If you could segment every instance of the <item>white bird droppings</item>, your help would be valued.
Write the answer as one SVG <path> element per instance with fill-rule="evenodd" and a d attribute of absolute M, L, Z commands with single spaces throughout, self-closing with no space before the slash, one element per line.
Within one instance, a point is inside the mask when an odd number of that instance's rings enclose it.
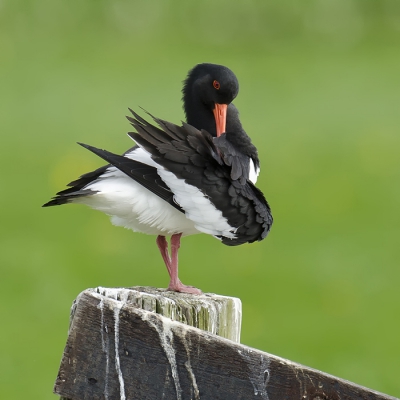
<path fill-rule="evenodd" d="M 106 288 L 98 287 L 96 292 L 114 301 L 113 314 L 114 312 L 114 331 L 115 353 L 115 366 L 120 386 L 120 400 L 126 400 L 124 379 L 122 373 L 119 352 L 119 339 L 120 317 L 120 312 L 122 308 L 127 302 L 130 290 L 114 288 L 110 289 Z M 106 355 L 106 380 L 104 392 L 105 399 L 108 400 L 108 387 L 109 365 L 108 339 L 106 345 L 104 337 L 104 328 L 107 328 L 104 324 L 104 301 L 102 296 L 98 306 L 101 311 L 101 328 L 102 348 Z"/>
<path fill-rule="evenodd" d="M 122 400 L 126 400 L 125 391 L 124 380 L 123 375 L 121 369 L 119 353 L 119 317 L 120 311 L 124 303 L 120 302 L 114 309 L 114 323 L 115 345 L 115 365 L 120 385 L 120 399 Z"/>
<path fill-rule="evenodd" d="M 176 360 L 175 351 L 173 347 L 173 333 L 171 329 L 171 322 L 167 320 L 163 320 L 162 329 L 155 323 L 148 318 L 149 314 L 144 314 L 142 318 L 143 320 L 148 322 L 152 326 L 154 327 L 158 334 L 160 338 L 161 345 L 167 357 L 169 363 L 171 367 L 171 374 L 174 381 L 175 388 L 176 390 L 177 400 L 182 400 L 181 394 L 182 390 L 180 384 L 177 366 Z"/>
<path fill-rule="evenodd" d="M 264 400 L 269 400 L 267 389 L 270 377 L 270 370 L 269 372 L 270 364 L 270 359 L 265 355 L 261 354 L 259 363 L 254 364 L 251 354 L 252 352 L 250 348 L 242 352 L 239 352 L 246 361 L 250 369 L 251 373 L 249 378 L 253 386 L 255 396 L 260 396 Z"/>

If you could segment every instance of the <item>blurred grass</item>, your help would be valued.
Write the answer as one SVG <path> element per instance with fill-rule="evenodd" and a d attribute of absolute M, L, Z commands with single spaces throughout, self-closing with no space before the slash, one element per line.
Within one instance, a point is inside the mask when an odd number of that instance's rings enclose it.
<path fill-rule="evenodd" d="M 309 0 L 305 2 L 205 1 L 201 2 L 104 0 L 36 1 L 0 1 L 1 203 L 1 278 L 0 385 L 4 399 L 38 398 L 50 399 L 67 332 L 69 307 L 76 295 L 87 287 L 145 285 L 165 287 L 168 278 L 152 238 L 111 226 L 106 216 L 78 205 L 41 210 L 40 206 L 75 177 L 103 163 L 74 143 L 80 141 L 121 153 L 132 144 L 125 133 L 130 127 L 124 118 L 128 107 L 142 106 L 162 118 L 178 123 L 183 117 L 180 98 L 181 82 L 190 68 L 198 62 L 214 62 L 229 66 L 238 76 L 242 88 L 236 102 L 244 125 L 259 149 L 263 169 L 258 183 L 272 206 L 276 224 L 265 242 L 234 248 L 225 247 L 212 238 L 201 235 L 184 239 L 181 255 L 181 279 L 211 292 L 241 297 L 244 311 L 242 342 L 395 396 L 399 396 L 400 341 L 399 252 L 400 227 L 400 133 L 400 4 L 397 0 Z"/>

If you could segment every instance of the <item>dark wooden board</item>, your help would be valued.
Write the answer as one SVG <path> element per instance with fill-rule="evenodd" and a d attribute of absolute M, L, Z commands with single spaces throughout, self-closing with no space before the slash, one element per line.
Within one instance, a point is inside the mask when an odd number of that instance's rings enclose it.
<path fill-rule="evenodd" d="M 126 303 L 104 297 L 95 293 L 83 292 L 78 298 L 58 376 L 54 388 L 55 393 L 72 400 L 134 400 L 176 399 L 180 400 L 257 399 L 279 400 L 284 399 L 343 400 L 349 399 L 364 400 L 386 400 L 395 398 L 362 387 L 341 379 L 246 346 L 241 345 L 147 311 L 135 308 Z"/>

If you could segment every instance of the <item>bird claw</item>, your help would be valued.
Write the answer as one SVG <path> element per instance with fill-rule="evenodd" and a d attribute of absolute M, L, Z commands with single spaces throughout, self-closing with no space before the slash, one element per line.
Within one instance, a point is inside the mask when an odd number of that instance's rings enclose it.
<path fill-rule="evenodd" d="M 180 282 L 176 283 L 170 283 L 167 290 L 172 291 L 183 293 L 193 294 L 197 295 L 201 295 L 202 293 L 203 292 L 199 289 L 195 287 L 182 284 L 183 283 Z"/>

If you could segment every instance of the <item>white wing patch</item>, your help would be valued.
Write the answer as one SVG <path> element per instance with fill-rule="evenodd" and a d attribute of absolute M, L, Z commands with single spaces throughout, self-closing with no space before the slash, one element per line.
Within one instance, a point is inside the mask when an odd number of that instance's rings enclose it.
<path fill-rule="evenodd" d="M 150 154 L 140 146 L 131 152 L 126 154 L 126 156 L 137 161 L 156 167 L 158 173 L 161 178 L 168 186 L 174 194 L 174 199 L 183 209 L 187 218 L 195 223 L 195 228 L 204 233 L 221 236 L 220 235 L 233 239 L 237 236 L 234 235 L 236 229 L 228 224 L 227 219 L 223 216 L 221 211 L 217 209 L 211 202 L 197 187 L 187 184 L 182 179 L 178 179 L 172 172 L 166 170 L 152 159 Z"/>
<path fill-rule="evenodd" d="M 222 214 L 200 190 L 194 186 L 187 184 L 182 179 L 178 179 L 172 172 L 163 169 L 159 169 L 158 172 L 163 181 L 170 187 L 174 194 L 174 198 L 179 205 L 183 208 L 187 217 L 188 218 L 195 223 L 195 227 L 201 232 L 213 235 L 224 236 L 228 238 L 236 238 L 235 234 L 236 228 L 230 226 L 227 220 Z"/>
<path fill-rule="evenodd" d="M 249 164 L 249 180 L 254 184 L 256 183 L 260 170 L 260 168 L 255 168 L 255 166 L 253 161 L 250 157 Z"/>
<path fill-rule="evenodd" d="M 156 168 L 160 168 L 160 164 L 159 166 L 151 157 L 150 153 L 140 147 L 137 147 L 123 156 L 134 160 L 148 165 Z"/>

